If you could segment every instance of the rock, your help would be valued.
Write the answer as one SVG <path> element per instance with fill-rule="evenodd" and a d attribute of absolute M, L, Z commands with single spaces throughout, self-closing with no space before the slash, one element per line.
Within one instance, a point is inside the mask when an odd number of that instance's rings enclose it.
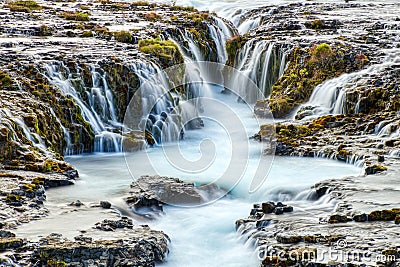
<path fill-rule="evenodd" d="M 107 220 L 107 219 L 101 222 L 97 223 L 96 222 L 95 228 L 98 229 L 105 231 L 113 231 L 117 229 L 121 229 L 125 228 L 128 229 L 132 229 L 133 227 L 133 223 L 131 219 L 124 217 L 126 218 L 122 218 L 119 220 Z"/>
<path fill-rule="evenodd" d="M 74 201 L 68 205 L 73 206 L 79 207 L 83 205 L 83 203 L 79 200 L 75 200 L 77 201 Z"/>
<path fill-rule="evenodd" d="M 302 237 L 300 236 L 293 236 L 281 234 L 280 234 L 276 236 L 276 238 L 277 242 L 281 243 L 288 244 L 298 243 L 302 241 Z"/>
<path fill-rule="evenodd" d="M 368 216 L 368 220 L 371 221 L 391 221 L 395 220 L 396 217 L 399 213 L 400 215 L 400 209 L 394 209 L 390 210 L 382 210 L 372 211 Z"/>
<path fill-rule="evenodd" d="M 157 176 L 142 176 L 137 181 L 132 183 L 131 186 L 130 196 L 125 201 L 138 212 L 138 209 L 148 207 L 153 208 L 157 211 L 162 210 L 162 204 L 187 205 L 198 205 L 206 201 L 201 195 L 219 194 L 223 194 L 225 193 L 216 186 L 210 185 L 206 187 L 203 186 L 196 188 L 193 183 L 183 182 L 177 178 L 173 178 Z"/>
<path fill-rule="evenodd" d="M 396 215 L 395 221 L 394 219 L 395 224 L 399 225 L 400 223 L 400 215 Z"/>
<path fill-rule="evenodd" d="M 112 204 L 110 202 L 106 201 L 100 201 L 100 206 L 105 209 L 110 209 Z"/>
<path fill-rule="evenodd" d="M 387 167 L 386 167 L 379 165 L 372 165 L 374 166 L 370 166 L 365 169 L 365 171 L 366 175 L 370 175 L 375 174 L 381 172 L 383 172 L 387 170 Z"/>
<path fill-rule="evenodd" d="M 364 214 L 361 214 L 353 216 L 353 220 L 356 222 L 366 222 L 368 219 L 368 215 Z"/>
<path fill-rule="evenodd" d="M 348 217 L 344 215 L 340 214 L 333 214 L 329 216 L 328 221 L 328 222 L 333 224 L 334 223 L 344 223 L 349 221 Z"/>
<path fill-rule="evenodd" d="M 283 214 L 284 212 L 284 211 L 283 207 L 277 207 L 274 209 L 274 213 L 277 215 Z"/>
<path fill-rule="evenodd" d="M 261 204 L 262 208 L 262 210 L 263 212 L 268 214 L 269 213 L 273 213 L 275 209 L 275 205 L 274 202 L 266 202 Z"/>

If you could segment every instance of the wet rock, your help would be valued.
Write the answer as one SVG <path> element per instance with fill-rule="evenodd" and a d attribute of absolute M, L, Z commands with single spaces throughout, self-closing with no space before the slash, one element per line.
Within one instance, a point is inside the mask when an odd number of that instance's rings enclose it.
<path fill-rule="evenodd" d="M 300 236 L 290 236 L 283 234 L 282 235 L 278 235 L 276 236 L 276 240 L 280 243 L 289 244 L 298 243 L 302 241 L 302 237 Z"/>
<path fill-rule="evenodd" d="M 100 206 L 105 209 L 110 209 L 112 204 L 110 202 L 106 201 L 100 201 Z"/>
<path fill-rule="evenodd" d="M 372 211 L 368 216 L 368 220 L 371 221 L 391 221 L 395 220 L 396 217 L 399 213 L 400 215 L 400 209 L 394 209 L 390 210 L 380 210 Z"/>
<path fill-rule="evenodd" d="M 75 200 L 77 201 L 74 201 L 68 205 L 72 206 L 81 207 L 83 204 L 80 200 Z"/>
<path fill-rule="evenodd" d="M 353 216 L 353 220 L 356 222 L 366 222 L 368 219 L 368 215 L 366 214 L 361 214 Z"/>
<path fill-rule="evenodd" d="M 328 222 L 333 224 L 334 223 L 344 223 L 349 221 L 349 218 L 347 216 L 340 214 L 333 214 L 329 216 L 328 221 Z"/>
<path fill-rule="evenodd" d="M 101 266 L 118 266 L 123 264 L 125 266 L 153 266 L 157 263 L 163 261 L 168 250 L 167 246 L 168 238 L 163 232 L 150 230 L 148 227 L 139 227 L 134 229 L 129 229 L 129 232 L 125 232 L 124 237 L 120 239 L 98 240 L 93 240 L 93 238 L 85 236 L 79 236 L 75 238 L 75 241 L 71 241 L 59 235 L 53 234 L 46 238 L 41 239 L 32 257 L 32 262 L 40 262 L 40 264 L 48 266 L 49 262 L 57 262 L 64 265 L 67 263 L 72 266 L 86 266 L 90 265 Z"/>
<path fill-rule="evenodd" d="M 122 218 L 119 220 L 105 220 L 96 224 L 94 228 L 99 229 L 103 231 L 113 231 L 117 229 L 127 228 L 128 229 L 132 229 L 133 227 L 133 223 L 131 219 L 127 218 Z"/>
<path fill-rule="evenodd" d="M 374 166 L 370 166 L 365 169 L 365 171 L 366 175 L 370 175 L 375 174 L 381 172 L 383 172 L 387 170 L 387 167 L 379 165 L 372 165 Z"/>
<path fill-rule="evenodd" d="M 187 205 L 193 205 L 200 204 L 207 199 L 203 199 L 202 195 L 206 195 L 218 193 L 224 193 L 215 186 L 211 185 L 206 187 L 200 187 L 196 188 L 193 183 L 183 182 L 177 178 L 173 178 L 158 176 L 142 176 L 137 181 L 132 183 L 131 186 L 130 196 L 125 200 L 133 209 L 139 209 L 148 207 L 153 208 L 156 210 L 162 210 L 162 205 L 166 204 Z"/>

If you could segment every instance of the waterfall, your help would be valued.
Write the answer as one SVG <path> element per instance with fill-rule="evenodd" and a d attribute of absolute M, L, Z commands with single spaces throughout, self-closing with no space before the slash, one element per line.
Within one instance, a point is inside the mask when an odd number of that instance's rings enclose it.
<path fill-rule="evenodd" d="M 136 73 L 140 80 L 141 86 L 142 117 L 138 127 L 141 130 L 150 133 L 155 144 L 159 144 L 165 142 L 176 141 L 182 137 L 182 133 L 183 125 L 181 125 L 182 118 L 184 111 L 178 109 L 177 105 L 180 101 L 184 101 L 176 93 L 168 92 L 171 86 L 169 83 L 168 78 L 156 64 L 152 63 L 147 63 L 138 61 L 132 64 L 131 67 L 132 71 Z"/>
<path fill-rule="evenodd" d="M 13 115 L 11 111 L 7 108 L 0 108 L 0 119 L 1 123 L 6 124 L 8 129 L 12 132 L 12 140 L 22 146 L 18 133 L 23 133 L 23 135 L 27 140 L 29 142 L 36 148 L 42 152 L 46 155 L 51 154 L 47 151 L 47 147 L 41 137 L 37 134 L 30 131 L 28 127 L 25 123 L 22 118 L 17 115 Z M 19 128 L 20 130 L 15 129 Z"/>
<path fill-rule="evenodd" d="M 273 42 L 262 40 L 252 39 L 244 45 L 237 55 L 235 67 L 259 87 L 262 93 L 257 95 L 249 96 L 248 101 L 253 102 L 270 94 L 272 86 L 280 76 L 284 73 L 286 61 L 286 54 L 282 48 L 278 48 Z M 249 88 L 248 81 L 242 81 L 242 79 L 238 79 L 233 83 L 238 85 L 239 90 L 242 90 L 242 95 L 246 95 L 246 89 Z M 233 77 L 233 79 L 237 79 L 239 77 Z"/>
<path fill-rule="evenodd" d="M 343 74 L 336 78 L 331 79 L 315 87 L 315 88 L 308 102 L 300 107 L 295 117 L 300 118 L 320 116 L 330 114 L 343 114 L 348 112 L 346 95 L 348 92 L 355 91 L 359 88 L 361 88 L 369 82 L 368 77 L 375 75 L 377 76 L 388 67 L 389 67 L 400 62 L 400 55 L 396 54 L 391 54 L 386 57 L 382 63 L 372 65 L 367 68 L 357 72 Z M 355 113 L 359 113 L 361 95 L 359 93 L 357 103 L 355 106 Z"/>
<path fill-rule="evenodd" d="M 120 152 L 122 136 L 114 131 L 118 131 L 118 123 L 115 109 L 113 103 L 113 98 L 105 77 L 105 72 L 97 66 L 90 65 L 92 84 L 89 89 L 85 83 L 77 66 L 77 73 L 71 73 L 70 69 L 65 66 L 63 62 L 54 62 L 45 66 L 45 75 L 51 84 L 61 89 L 65 95 L 72 97 L 81 110 L 83 118 L 90 124 L 95 134 L 94 152 Z M 78 90 L 73 84 L 82 84 L 83 92 Z"/>

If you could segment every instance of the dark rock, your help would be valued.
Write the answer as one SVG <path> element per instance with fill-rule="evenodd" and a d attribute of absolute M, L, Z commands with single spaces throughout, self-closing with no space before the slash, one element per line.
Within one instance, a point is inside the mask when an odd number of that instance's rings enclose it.
<path fill-rule="evenodd" d="M 77 201 L 74 201 L 68 205 L 73 206 L 79 207 L 83 205 L 83 203 L 79 200 L 75 200 Z"/>
<path fill-rule="evenodd" d="M 368 220 L 368 216 L 365 214 L 361 214 L 353 216 L 353 220 L 357 222 L 366 222 Z"/>
<path fill-rule="evenodd" d="M 268 214 L 269 213 L 273 213 L 275 209 L 275 205 L 274 202 L 264 202 L 266 203 L 262 203 L 262 210 L 263 212 Z"/>
<path fill-rule="evenodd" d="M 289 235 L 287 236 L 283 234 L 280 234 L 276 236 L 276 238 L 277 242 L 285 244 L 291 244 L 298 243 L 302 241 L 302 237 L 300 236 L 291 236 Z"/>
<path fill-rule="evenodd" d="M 105 209 L 110 209 L 111 207 L 111 203 L 107 201 L 100 201 L 100 206 Z"/>
<path fill-rule="evenodd" d="M 274 211 L 274 212 L 276 215 L 280 215 L 284 213 L 284 211 L 283 207 L 276 207 Z"/>
<path fill-rule="evenodd" d="M 329 216 L 328 221 L 330 223 L 344 223 L 349 221 L 348 217 L 344 215 L 338 214 L 333 214 Z"/>

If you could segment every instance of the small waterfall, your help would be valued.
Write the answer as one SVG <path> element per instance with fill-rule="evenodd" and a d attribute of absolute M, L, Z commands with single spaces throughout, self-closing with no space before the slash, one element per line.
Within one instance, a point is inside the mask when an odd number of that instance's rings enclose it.
<path fill-rule="evenodd" d="M 5 108 L 0 108 L 0 115 L 1 123 L 7 125 L 7 129 L 12 130 L 12 140 L 22 146 L 21 141 L 21 137 L 19 137 L 18 133 L 23 133 L 23 135 L 31 144 L 42 152 L 46 155 L 51 154 L 47 151 L 47 147 L 41 137 L 37 134 L 30 131 L 30 130 L 23 120 L 18 115 L 13 115 L 9 109 Z M 18 130 L 15 128 L 19 128 Z M 24 144 L 27 142 L 23 142 Z"/>
<path fill-rule="evenodd" d="M 252 39 L 246 43 L 237 55 L 235 68 L 242 72 L 247 77 L 257 85 L 263 93 L 261 93 L 255 96 L 248 96 L 252 103 L 253 102 L 264 97 L 269 95 L 273 84 L 284 72 L 286 65 L 286 56 L 282 49 L 275 46 L 275 44 L 269 41 Z M 246 95 L 246 88 L 249 88 L 248 81 L 243 81 L 239 79 L 234 82 L 243 91 L 243 95 Z M 237 79 L 239 77 L 233 77 L 233 79 Z"/>
<path fill-rule="evenodd" d="M 309 101 L 305 104 L 301 106 L 296 116 L 299 118 L 319 116 L 330 114 L 343 114 L 348 112 L 346 94 L 351 91 L 356 90 L 368 83 L 368 77 L 374 75 L 378 75 L 388 67 L 399 62 L 400 60 L 400 55 L 394 54 L 388 56 L 382 63 L 373 65 L 360 71 L 347 74 L 347 73 L 327 81 L 315 87 Z M 355 113 L 359 112 L 360 108 L 359 105 L 361 97 L 359 93 L 359 98 L 355 107 Z"/>
<path fill-rule="evenodd" d="M 185 110 L 185 105 L 180 105 L 178 108 L 178 104 L 184 101 L 181 96 L 170 91 L 171 87 L 170 82 L 166 76 L 158 66 L 152 63 L 137 62 L 131 65 L 131 69 L 138 75 L 141 85 L 142 118 L 138 126 L 140 130 L 150 133 L 155 144 L 159 144 L 166 142 L 176 141 L 183 137 L 183 132 L 184 126 L 181 121 L 185 121 L 185 116 L 189 116 L 192 117 L 192 112 L 196 109 L 186 108 Z"/>
<path fill-rule="evenodd" d="M 89 122 L 95 134 L 94 152 L 121 152 L 121 146 L 122 136 L 118 133 L 119 129 L 116 127 L 121 124 L 117 120 L 116 112 L 113 103 L 113 98 L 105 77 L 105 72 L 97 66 L 90 66 L 92 82 L 90 89 L 83 83 L 83 78 L 78 68 L 76 73 L 71 73 L 70 69 L 65 66 L 62 62 L 55 62 L 45 66 L 46 71 L 45 74 L 51 84 L 60 88 L 65 95 L 72 97 L 75 102 L 80 108 L 84 119 Z M 76 86 L 81 84 L 82 88 L 76 88 Z"/>

